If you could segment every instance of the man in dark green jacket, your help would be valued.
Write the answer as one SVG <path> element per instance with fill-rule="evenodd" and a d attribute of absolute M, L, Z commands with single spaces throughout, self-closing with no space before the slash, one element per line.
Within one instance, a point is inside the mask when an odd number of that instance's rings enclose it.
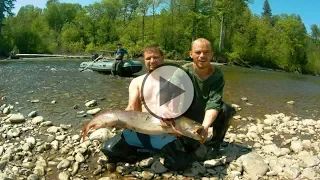
<path fill-rule="evenodd" d="M 212 127 L 214 136 L 211 140 L 206 143 L 208 151 L 206 159 L 211 159 L 215 157 L 219 151 L 220 146 L 231 123 L 232 117 L 236 111 L 232 106 L 226 104 L 222 101 L 224 85 L 225 85 L 224 76 L 221 70 L 210 63 L 213 57 L 213 51 L 210 42 L 202 37 L 193 42 L 191 47 L 190 56 L 194 62 L 183 65 L 183 67 L 192 80 L 194 91 L 194 97 L 191 105 L 183 115 L 200 123 L 204 126 L 204 130 L 201 132 L 203 137 L 207 137 L 209 127 Z M 170 143 L 163 147 L 164 156 L 171 156 L 171 158 L 167 157 L 166 159 L 178 160 L 181 159 L 185 160 L 189 158 L 188 153 L 193 151 L 200 146 L 198 142 L 189 138 L 183 137 Z M 178 73 L 173 75 L 171 80 L 172 84 L 179 84 L 180 74 Z M 165 123 L 170 124 L 172 121 L 164 120 Z M 172 164 L 177 164 L 177 162 L 172 162 Z M 186 162 L 181 162 L 182 166 Z M 165 112 L 166 114 L 170 114 L 170 112 Z"/>

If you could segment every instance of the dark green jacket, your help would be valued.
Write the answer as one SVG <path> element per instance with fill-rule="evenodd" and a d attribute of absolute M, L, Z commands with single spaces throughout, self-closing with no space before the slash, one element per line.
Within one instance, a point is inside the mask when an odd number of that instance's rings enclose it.
<path fill-rule="evenodd" d="M 223 89 L 225 84 L 223 72 L 218 68 L 214 66 L 215 70 L 213 74 L 205 80 L 201 80 L 195 72 L 192 63 L 188 63 L 182 66 L 186 71 L 190 77 L 193 83 L 194 91 L 194 96 L 192 104 L 184 115 L 185 116 L 198 122 L 202 123 L 205 115 L 205 111 L 209 109 L 214 109 L 219 110 L 221 109 L 222 101 Z M 175 78 L 173 76 L 172 80 L 173 82 Z"/>

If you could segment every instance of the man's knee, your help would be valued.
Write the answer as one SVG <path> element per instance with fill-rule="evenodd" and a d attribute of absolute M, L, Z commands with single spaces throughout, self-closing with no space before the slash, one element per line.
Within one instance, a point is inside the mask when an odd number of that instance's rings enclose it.
<path fill-rule="evenodd" d="M 124 157 L 133 153 L 133 149 L 135 149 L 129 145 L 125 140 L 122 135 L 122 133 L 116 135 L 110 139 L 104 142 L 102 146 L 102 151 L 106 156 L 111 157 Z"/>
<path fill-rule="evenodd" d="M 213 126 L 227 126 L 231 124 L 232 117 L 236 114 L 236 112 L 235 108 L 228 104 L 224 103 L 223 103 L 220 111 L 217 118 L 214 123 Z"/>
<path fill-rule="evenodd" d="M 183 142 L 178 139 L 171 142 L 164 146 L 161 150 L 161 152 L 164 158 L 164 165 L 171 170 L 183 170 L 190 164 L 191 160 L 190 152 L 188 152 L 186 151 L 184 142 Z"/>
<path fill-rule="evenodd" d="M 235 108 L 228 104 L 224 103 L 223 102 L 223 106 L 224 120 L 226 121 L 225 123 L 226 125 L 230 125 L 234 115 L 236 114 L 236 112 Z"/>

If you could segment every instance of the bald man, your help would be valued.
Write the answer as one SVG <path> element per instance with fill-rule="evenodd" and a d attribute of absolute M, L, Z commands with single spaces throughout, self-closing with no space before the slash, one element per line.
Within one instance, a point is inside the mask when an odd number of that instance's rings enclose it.
<path fill-rule="evenodd" d="M 232 106 L 226 104 L 222 101 L 224 85 L 225 85 L 224 76 L 221 70 L 210 63 L 214 54 L 210 41 L 203 38 L 197 38 L 192 44 L 189 54 L 193 61 L 182 66 L 191 78 L 194 88 L 194 98 L 192 103 L 185 114 L 183 115 L 200 123 L 203 125 L 205 130 L 201 132 L 204 137 L 208 137 L 208 131 L 209 127 L 213 127 L 213 138 L 206 143 L 208 150 L 208 152 L 205 159 L 211 159 L 216 157 L 219 153 L 220 146 L 231 123 L 232 117 L 236 111 Z M 187 156 L 199 147 L 199 142 L 187 137 L 182 137 L 163 147 L 164 156 L 169 156 L 164 159 L 176 159 L 172 164 L 184 166 L 186 160 L 193 161 L 192 157 Z M 179 74 L 175 74 L 171 80 L 175 84 L 179 83 Z M 178 159 L 182 159 L 182 163 L 178 163 Z"/>

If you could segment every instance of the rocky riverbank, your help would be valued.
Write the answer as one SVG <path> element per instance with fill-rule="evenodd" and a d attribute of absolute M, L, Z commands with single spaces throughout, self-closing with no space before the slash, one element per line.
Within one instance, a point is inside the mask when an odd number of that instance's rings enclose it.
<path fill-rule="evenodd" d="M 102 141 L 115 135 L 118 130 L 102 128 L 90 134 L 84 143 L 80 141 L 81 130 L 73 128 L 71 124 L 56 124 L 50 121 L 50 117 L 39 116 L 40 112 L 33 111 L 28 114 L 22 114 L 15 110 L 17 105 L 0 104 L 0 130 L 1 134 L 0 151 L 0 179 L 25 179 L 29 180 L 46 179 L 74 180 L 87 179 L 97 179 L 101 180 L 116 179 L 233 179 L 319 179 L 320 169 L 320 146 L 319 142 L 320 121 L 316 119 L 303 119 L 282 114 L 266 114 L 264 119 L 257 119 L 250 117 L 235 116 L 234 121 L 237 125 L 230 128 L 226 136 L 222 149 L 222 156 L 216 159 L 208 160 L 203 160 L 207 148 L 203 145 L 196 151 L 197 161 L 184 171 L 177 172 L 166 169 L 163 165 L 163 159 L 157 155 L 141 159 L 134 164 L 124 163 L 113 164 L 108 162 L 108 158 L 100 151 Z M 94 100 L 84 103 L 88 108 L 87 114 L 95 114 L 102 109 L 95 107 L 98 103 Z M 242 109 L 238 106 L 233 105 L 238 110 Z"/>

